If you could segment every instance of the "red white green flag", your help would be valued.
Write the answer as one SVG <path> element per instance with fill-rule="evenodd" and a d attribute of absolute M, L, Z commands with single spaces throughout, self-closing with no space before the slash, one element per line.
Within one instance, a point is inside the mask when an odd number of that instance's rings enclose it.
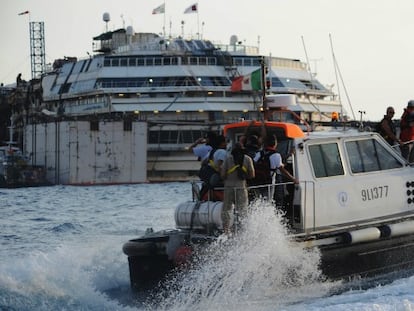
<path fill-rule="evenodd" d="M 240 91 L 245 91 L 262 90 L 261 71 L 260 69 L 254 71 L 247 75 L 237 77 L 237 78 L 232 81 L 231 90 L 231 91 L 235 92 Z"/>

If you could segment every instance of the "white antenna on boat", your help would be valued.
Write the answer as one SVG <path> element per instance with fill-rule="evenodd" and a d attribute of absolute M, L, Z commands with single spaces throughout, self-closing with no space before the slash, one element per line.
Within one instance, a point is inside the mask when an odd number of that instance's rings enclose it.
<path fill-rule="evenodd" d="M 120 16 L 122 20 L 123 29 L 125 29 L 125 21 L 124 16 L 122 13 Z"/>
<path fill-rule="evenodd" d="M 313 81 L 314 80 L 313 77 L 310 66 L 309 59 L 307 53 L 306 47 L 303 36 L 301 36 L 302 42 L 304 49 L 306 60 L 307 62 L 308 72 L 310 76 L 311 88 L 315 87 L 314 86 Z M 307 96 L 307 98 L 309 102 L 319 113 L 320 119 L 322 119 L 322 114 L 319 108 L 314 104 L 312 102 L 309 96 Z"/>
<path fill-rule="evenodd" d="M 184 27 L 185 23 L 183 19 L 181 22 L 181 33 L 183 39 L 184 37 Z"/>
<path fill-rule="evenodd" d="M 205 23 L 204 20 L 201 25 L 201 38 L 199 39 L 203 39 L 203 35 Z"/>
<path fill-rule="evenodd" d="M 340 95 L 340 85 L 338 81 L 338 73 L 341 80 L 341 83 L 344 89 L 345 94 L 347 98 L 348 103 L 350 107 L 352 115 L 354 120 L 356 120 L 354 112 L 350 101 L 349 96 L 344 83 L 343 78 L 340 71 L 334 52 L 331 34 L 329 34 L 331 49 L 334 65 L 336 79 L 338 87 L 338 91 L 339 101 L 341 105 L 341 117 L 342 115 L 342 105 Z"/>

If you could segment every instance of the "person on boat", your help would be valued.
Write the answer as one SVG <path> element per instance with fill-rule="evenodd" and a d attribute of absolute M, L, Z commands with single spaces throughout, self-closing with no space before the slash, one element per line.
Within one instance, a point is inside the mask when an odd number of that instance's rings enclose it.
<path fill-rule="evenodd" d="M 397 137 L 396 134 L 396 128 L 394 123 L 392 119 L 393 119 L 395 112 L 394 108 L 390 106 L 386 110 L 386 114 L 383 118 L 378 125 L 378 131 L 383 138 L 392 146 L 401 142 L 400 141 Z"/>
<path fill-rule="evenodd" d="M 260 145 L 259 138 L 257 135 L 253 134 L 246 138 L 245 151 L 245 153 L 253 159 L 257 153 L 261 148 Z"/>
<path fill-rule="evenodd" d="M 339 120 L 339 113 L 335 111 L 331 113 L 331 122 L 338 122 Z"/>
<path fill-rule="evenodd" d="M 197 157 L 199 161 L 203 161 L 207 158 L 209 153 L 215 146 L 217 134 L 213 131 L 208 131 L 204 137 L 201 137 L 194 142 L 188 149 L 191 152 Z"/>
<path fill-rule="evenodd" d="M 255 173 L 252 159 L 248 156 L 245 153 L 244 147 L 240 144 L 236 143 L 230 154 L 227 155 L 221 169 L 221 175 L 224 182 L 224 197 L 222 215 L 223 230 L 225 234 L 230 234 L 230 215 L 233 205 L 238 216 L 237 222 L 241 222 L 247 213 L 248 199 L 247 183 L 246 180 L 255 176 Z"/>
<path fill-rule="evenodd" d="M 414 140 L 414 100 L 410 100 L 407 105 L 407 106 L 404 110 L 403 114 L 401 117 L 400 128 L 401 126 L 400 137 L 401 142 L 400 147 L 402 156 L 410 162 L 414 162 L 414 146 L 413 148 Z"/>
<path fill-rule="evenodd" d="M 225 159 L 227 154 L 226 149 L 227 146 L 225 137 L 223 135 L 219 135 L 215 137 L 212 150 L 211 149 L 207 156 L 203 161 L 202 166 L 200 170 L 200 178 L 203 182 L 202 188 L 200 192 L 200 196 L 202 200 L 223 201 L 223 190 L 216 190 L 216 188 L 223 188 L 223 182 L 221 178 L 221 168 Z M 206 174 L 202 173 L 202 171 L 206 171 Z"/>
<path fill-rule="evenodd" d="M 246 128 L 245 132 L 246 142 L 246 146 L 247 148 L 247 144 L 251 144 L 252 143 L 258 147 L 259 149 L 262 146 L 266 137 L 267 133 L 264 121 L 262 120 L 261 122 L 260 129 L 261 130 L 252 128 L 255 122 L 257 122 L 256 120 L 252 120 L 248 127 Z M 249 137 L 251 139 L 257 138 L 257 142 L 255 141 L 249 141 Z"/>
<path fill-rule="evenodd" d="M 20 72 L 16 78 L 16 86 L 18 86 L 22 84 L 22 75 Z"/>
<path fill-rule="evenodd" d="M 284 185 L 276 185 L 283 182 L 283 176 L 285 176 L 295 184 L 298 184 L 299 182 L 284 166 L 281 155 L 276 151 L 277 143 L 277 139 L 275 135 L 271 135 L 266 138 L 265 143 L 264 150 L 257 153 L 254 159 L 255 165 L 261 161 L 266 160 L 268 161 L 268 170 L 262 180 L 257 181 L 257 184 L 262 185 L 267 185 L 271 184 L 277 186 L 266 186 L 265 188 L 261 188 L 260 191 L 261 195 L 275 201 L 277 207 L 282 207 L 284 204 Z M 256 168 L 257 171 L 257 165 Z"/>

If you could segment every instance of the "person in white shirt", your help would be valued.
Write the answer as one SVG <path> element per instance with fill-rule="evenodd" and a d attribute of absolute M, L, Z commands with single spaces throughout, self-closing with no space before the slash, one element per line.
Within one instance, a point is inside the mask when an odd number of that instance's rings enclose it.
<path fill-rule="evenodd" d="M 270 164 L 270 172 L 269 170 L 271 184 L 275 184 L 282 182 L 282 174 L 292 181 L 293 183 L 298 184 L 299 182 L 284 166 L 281 155 L 276 151 L 277 143 L 277 139 L 274 135 L 270 135 L 266 137 L 264 151 L 259 151 L 254 158 L 254 162 L 257 162 L 263 155 L 267 153 Z M 275 193 L 275 190 L 277 190 L 276 200 L 276 205 L 283 205 L 283 196 L 284 190 L 283 186 L 277 186 L 277 189 L 273 186 L 272 187 L 266 188 L 263 195 L 273 201 Z M 266 182 L 262 183 L 266 185 Z"/>
<path fill-rule="evenodd" d="M 192 145 L 188 147 L 188 150 L 194 154 L 198 159 L 200 161 L 206 160 L 208 156 L 210 151 L 214 148 L 216 148 L 216 141 L 217 135 L 215 132 L 211 131 L 204 136 L 206 137 L 201 137 L 195 141 Z"/>

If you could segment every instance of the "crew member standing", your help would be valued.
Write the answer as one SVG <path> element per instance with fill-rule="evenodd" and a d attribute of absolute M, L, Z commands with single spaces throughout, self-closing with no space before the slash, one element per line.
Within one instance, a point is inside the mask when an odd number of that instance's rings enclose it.
<path fill-rule="evenodd" d="M 245 155 L 245 151 L 241 144 L 237 143 L 230 154 L 226 158 L 221 169 L 221 175 L 224 182 L 224 197 L 222 213 L 223 230 L 225 234 L 230 234 L 230 215 L 233 205 L 239 216 L 239 222 L 247 215 L 248 197 L 247 184 L 246 179 L 254 178 L 254 170 L 253 161 L 249 156 Z"/>
<path fill-rule="evenodd" d="M 284 186 L 280 183 L 283 183 L 283 176 L 285 176 L 291 181 L 295 184 L 299 183 L 298 179 L 293 176 L 284 166 L 281 155 L 276 151 L 277 143 L 277 139 L 275 135 L 271 135 L 266 138 L 264 149 L 264 153 L 258 152 L 254 160 L 257 164 L 267 153 L 269 164 L 269 169 L 266 180 L 261 183 L 262 185 L 266 185 L 265 194 L 262 190 L 262 196 L 267 197 L 270 201 L 274 200 L 277 207 L 284 207 Z M 277 185 L 269 187 L 269 183 L 268 179 L 272 185 Z"/>
<path fill-rule="evenodd" d="M 385 140 L 392 146 L 400 142 L 396 135 L 396 128 L 394 123 L 392 119 L 394 116 L 395 112 L 394 108 L 390 106 L 390 107 L 387 108 L 386 113 L 383 118 L 380 122 L 378 127 L 378 131 Z"/>
<path fill-rule="evenodd" d="M 401 152 L 402 156 L 410 162 L 414 162 L 414 150 L 413 146 L 414 142 L 414 100 L 410 100 L 407 105 L 401 118 L 400 126 L 401 128 L 400 136 L 401 144 L 400 149 L 401 147 Z"/>

